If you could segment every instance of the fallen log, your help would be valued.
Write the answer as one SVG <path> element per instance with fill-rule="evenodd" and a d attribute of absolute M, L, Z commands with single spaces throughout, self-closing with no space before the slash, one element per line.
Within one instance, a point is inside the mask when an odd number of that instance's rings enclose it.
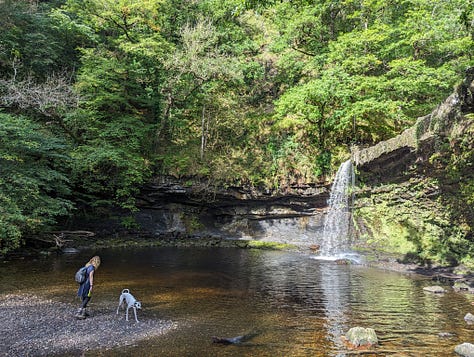
<path fill-rule="evenodd" d="M 72 241 L 72 239 L 66 239 L 68 236 L 76 238 L 81 237 L 91 237 L 95 236 L 95 232 L 81 230 L 71 231 L 66 230 L 62 231 L 53 231 L 49 232 L 36 236 L 30 236 L 30 240 L 31 239 L 44 243 L 54 245 L 61 250 L 65 244 Z"/>

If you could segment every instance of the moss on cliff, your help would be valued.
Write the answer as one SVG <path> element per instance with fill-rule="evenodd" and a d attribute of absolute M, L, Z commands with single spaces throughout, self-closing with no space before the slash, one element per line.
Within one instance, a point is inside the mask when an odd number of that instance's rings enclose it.
<path fill-rule="evenodd" d="M 405 185 L 384 185 L 367 195 L 360 193 L 354 214 L 360 242 L 370 248 L 382 251 L 401 254 L 409 257 L 413 257 L 420 262 L 424 263 L 432 261 L 445 264 L 469 261 L 470 256 L 468 235 L 469 231 L 469 225 L 460 225 L 453 214 L 451 207 L 445 205 L 436 179 L 426 179 L 420 180 L 413 180 Z"/>
<path fill-rule="evenodd" d="M 448 137 L 439 136 L 433 146 L 434 149 L 427 159 L 411 165 L 399 173 L 390 172 L 390 176 L 378 182 L 371 182 L 356 192 L 357 199 L 354 211 L 355 225 L 361 243 L 373 249 L 400 254 L 413 258 L 420 262 L 433 262 L 445 264 L 463 263 L 474 267 L 474 240 L 473 236 L 474 226 L 474 172 L 473 168 L 474 158 L 474 121 L 468 120 L 462 124 L 462 129 L 452 130 Z"/>
<path fill-rule="evenodd" d="M 474 83 L 474 69 L 467 71 L 467 78 L 444 102 L 429 115 L 418 120 L 417 125 L 385 143 L 380 143 L 370 148 L 354 152 L 354 158 L 359 167 L 359 179 L 364 186 L 358 188 L 356 193 L 357 199 L 354 209 L 355 227 L 361 244 L 373 249 L 402 254 L 422 262 L 433 262 L 446 264 L 461 263 L 474 267 Z M 406 138 L 416 138 L 416 143 Z"/>

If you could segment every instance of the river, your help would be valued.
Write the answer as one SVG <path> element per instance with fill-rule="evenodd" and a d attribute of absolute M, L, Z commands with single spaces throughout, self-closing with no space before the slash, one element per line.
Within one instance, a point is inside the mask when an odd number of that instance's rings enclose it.
<path fill-rule="evenodd" d="M 463 342 L 472 342 L 474 327 L 466 323 L 463 318 L 467 312 L 473 312 L 474 295 L 455 292 L 447 285 L 448 292 L 440 295 L 424 292 L 423 287 L 440 284 L 426 277 L 385 271 L 353 264 L 339 265 L 334 262 L 314 259 L 309 255 L 293 252 L 250 250 L 231 248 L 153 248 L 106 249 L 96 252 L 84 252 L 74 255 L 56 255 L 35 259 L 7 261 L 0 266 L 0 293 L 31 292 L 59 302 L 76 301 L 74 296 L 77 286 L 73 279 L 74 272 L 94 254 L 98 253 L 102 259 L 102 264 L 96 275 L 95 293 L 89 307 L 93 314 L 95 306 L 106 307 L 105 312 L 115 315 L 121 289 L 128 288 L 142 304 L 143 308 L 138 314 L 140 320 L 166 319 L 176 322 L 178 327 L 164 335 L 136 342 L 131 345 L 86 353 L 91 356 L 259 356 L 352 356 L 340 340 L 350 327 L 358 326 L 375 328 L 380 345 L 368 356 L 455 356 L 454 346 Z M 246 335 L 246 340 L 236 345 L 224 345 L 212 343 L 212 336 L 232 337 Z M 451 333 L 451 338 L 440 337 L 439 333 Z M 132 317 L 129 330 L 133 333 L 134 323 Z"/>

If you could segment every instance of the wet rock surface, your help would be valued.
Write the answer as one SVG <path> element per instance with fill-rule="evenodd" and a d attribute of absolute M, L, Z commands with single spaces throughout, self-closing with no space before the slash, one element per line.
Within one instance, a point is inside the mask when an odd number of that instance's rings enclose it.
<path fill-rule="evenodd" d="M 350 348 L 356 348 L 354 349 L 363 348 L 370 348 L 378 344 L 378 338 L 374 329 L 370 328 L 365 328 L 357 326 L 350 329 L 343 338 L 343 342 L 344 340 Z"/>
<path fill-rule="evenodd" d="M 455 348 L 455 352 L 459 355 L 465 357 L 474 357 L 474 345 L 470 343 L 462 343 L 464 344 L 457 345 Z"/>
<path fill-rule="evenodd" d="M 469 324 L 473 324 L 474 322 L 474 315 L 470 313 L 467 313 L 464 318 L 465 321 Z"/>
<path fill-rule="evenodd" d="M 318 184 L 291 187 L 284 191 L 259 191 L 255 189 L 236 187 L 218 188 L 198 181 L 189 183 L 173 178 L 156 177 L 153 181 L 143 186 L 137 198 L 137 211 L 130 216 L 130 212 L 117 209 L 104 210 L 101 215 L 87 216 L 77 215 L 68 220 L 67 224 L 61 227 L 62 232 L 66 233 L 65 238 L 68 242 L 76 237 L 66 232 L 83 231 L 93 232 L 95 236 L 85 238 L 94 240 L 115 236 L 119 237 L 130 234 L 145 236 L 155 240 L 168 239 L 218 237 L 224 239 L 228 238 L 288 241 L 290 237 L 299 237 L 299 240 L 311 242 L 321 229 L 329 195 L 329 186 Z M 123 225 L 124 220 L 129 223 Z"/>
<path fill-rule="evenodd" d="M 134 321 L 125 321 L 123 314 L 116 315 L 114 309 L 90 309 L 91 316 L 83 320 L 78 320 L 73 316 L 78 307 L 71 304 L 55 301 L 31 294 L 1 294 L 0 299 L 0 356 L 48 356 L 57 355 L 80 356 L 87 352 L 98 350 L 105 350 L 122 346 L 130 345 L 144 339 L 161 335 L 176 328 L 176 323 L 166 320 L 148 318 L 141 315 L 139 324 Z"/>
<path fill-rule="evenodd" d="M 431 293 L 440 294 L 445 293 L 446 291 L 443 287 L 439 286 L 427 286 L 429 287 L 424 287 L 423 290 Z"/>

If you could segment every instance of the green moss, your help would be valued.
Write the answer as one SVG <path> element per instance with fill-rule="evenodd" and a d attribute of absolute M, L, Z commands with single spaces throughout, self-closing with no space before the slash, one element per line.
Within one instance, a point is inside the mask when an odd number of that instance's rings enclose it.
<path fill-rule="evenodd" d="M 355 215 L 363 220 L 365 226 L 372 233 L 363 235 L 360 238 L 365 241 L 366 244 L 375 248 L 381 251 L 393 253 L 404 254 L 412 253 L 416 252 L 416 247 L 413 243 L 409 241 L 410 233 L 406 226 L 396 220 L 394 220 L 393 213 L 388 210 L 387 207 L 375 206 L 370 207 L 366 207 L 357 211 Z"/>
<path fill-rule="evenodd" d="M 355 224 L 361 244 L 385 252 L 417 257 L 418 261 L 430 261 L 448 264 L 461 261 L 473 252 L 469 240 L 469 224 L 453 224 L 455 220 L 452 208 L 444 199 L 433 197 L 429 194 L 438 186 L 437 180 L 427 179 L 425 180 L 412 180 L 409 184 L 401 185 L 387 185 L 383 187 L 379 187 L 377 192 L 368 197 L 357 198 L 357 206 L 354 212 Z"/>
<path fill-rule="evenodd" d="M 120 224 L 125 228 L 130 229 L 140 229 L 140 225 L 133 216 L 128 216 L 121 218 Z"/>
<path fill-rule="evenodd" d="M 456 274 L 463 274 L 467 275 L 468 274 L 472 274 L 474 271 L 474 257 L 469 255 L 468 255 L 461 260 L 462 266 L 455 271 Z"/>
<path fill-rule="evenodd" d="M 185 225 L 186 231 L 188 234 L 192 234 L 198 231 L 204 227 L 204 226 L 200 221 L 198 215 L 190 214 L 189 212 L 186 214 L 182 214 L 181 217 L 183 224 Z"/>
<path fill-rule="evenodd" d="M 285 250 L 294 248 L 294 245 L 281 243 L 273 242 L 266 242 L 253 240 L 249 240 L 251 241 L 248 241 L 248 248 L 260 249 L 277 250 Z"/>

